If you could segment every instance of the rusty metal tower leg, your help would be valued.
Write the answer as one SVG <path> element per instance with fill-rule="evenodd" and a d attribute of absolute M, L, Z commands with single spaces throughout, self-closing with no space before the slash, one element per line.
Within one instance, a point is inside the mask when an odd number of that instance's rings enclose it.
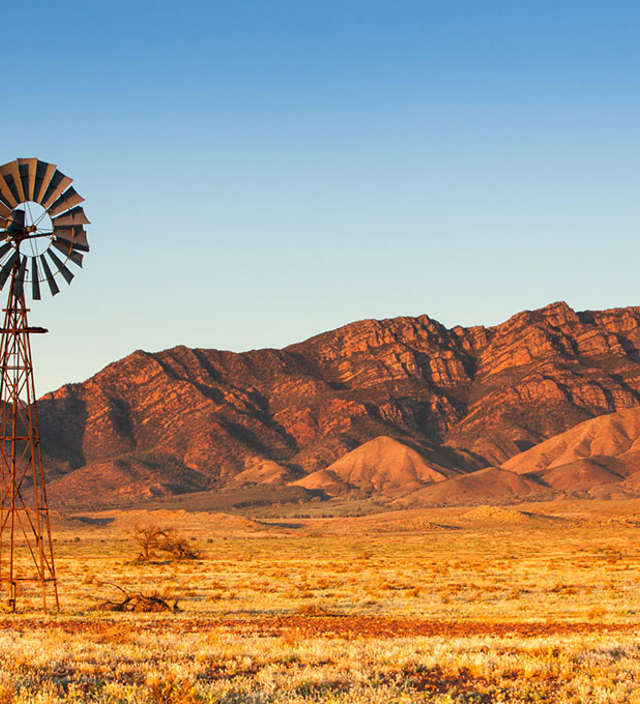
<path fill-rule="evenodd" d="M 47 612 L 47 592 L 52 589 L 56 610 L 59 604 L 37 411 L 30 341 L 29 335 L 33 332 L 46 332 L 43 328 L 29 328 L 24 295 L 20 287 L 13 286 L 18 272 L 17 266 L 12 273 L 8 299 L 0 340 L 0 588 L 8 597 L 8 607 L 15 611 L 19 585 L 31 582 L 40 586 L 43 610 Z"/>

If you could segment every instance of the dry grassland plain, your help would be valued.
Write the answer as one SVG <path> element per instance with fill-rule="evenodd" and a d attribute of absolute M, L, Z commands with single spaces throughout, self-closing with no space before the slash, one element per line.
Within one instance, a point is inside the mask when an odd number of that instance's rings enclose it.
<path fill-rule="evenodd" d="M 19 613 L 0 615 L 0 704 L 24 702 L 181 703 L 256 703 L 561 702 L 640 703 L 640 501 L 600 502 L 535 503 L 515 508 L 465 508 L 402 511 L 356 518 L 255 519 L 216 514 L 157 511 L 110 511 L 84 519 L 56 517 L 54 531 L 62 607 L 60 614 L 41 615 L 30 608 L 37 605 L 28 592 L 19 595 Z M 146 523 L 178 528 L 201 552 L 201 560 L 137 562 L 131 530 Z M 171 600 L 179 598 L 180 613 L 114 613 L 94 610 L 100 600 L 122 598 L 114 584 L 129 592 L 157 593 Z"/>

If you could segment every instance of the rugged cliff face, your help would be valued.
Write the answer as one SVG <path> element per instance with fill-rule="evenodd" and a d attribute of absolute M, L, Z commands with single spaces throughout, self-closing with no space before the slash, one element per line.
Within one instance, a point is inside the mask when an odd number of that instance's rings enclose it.
<path fill-rule="evenodd" d="M 447 328 L 427 317 L 359 321 L 281 350 L 266 349 L 240 353 L 178 347 L 154 354 L 138 351 L 110 365 L 83 384 L 67 385 L 39 401 L 43 447 L 54 494 L 144 496 L 226 486 L 242 471 L 255 469 L 258 477 L 265 462 L 272 462 L 297 476 L 324 468 L 357 446 L 380 435 L 395 437 L 410 445 L 439 467 L 467 471 L 503 462 L 515 454 L 586 419 L 640 404 L 640 307 L 576 313 L 566 303 L 556 303 L 539 310 L 521 312 L 497 327 Z"/>

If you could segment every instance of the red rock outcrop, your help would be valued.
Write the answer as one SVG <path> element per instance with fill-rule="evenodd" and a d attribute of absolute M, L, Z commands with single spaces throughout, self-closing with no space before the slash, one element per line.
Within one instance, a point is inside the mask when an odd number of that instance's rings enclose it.
<path fill-rule="evenodd" d="M 236 475 L 269 461 L 292 471 L 300 475 L 325 468 L 347 452 L 382 434 L 410 445 L 431 464 L 466 471 L 494 465 L 589 418 L 640 404 L 640 307 L 576 313 L 566 303 L 555 303 L 539 310 L 522 312 L 496 327 L 447 328 L 426 316 L 356 322 L 280 350 L 266 349 L 240 353 L 177 347 L 157 353 L 138 351 L 110 365 L 84 383 L 67 385 L 39 401 L 43 446 L 58 495 L 72 494 L 80 500 L 86 491 L 95 498 L 109 495 L 105 481 L 98 479 L 92 490 L 86 478 L 107 472 L 118 484 L 125 483 L 129 465 L 133 491 L 140 497 L 230 485 Z"/>

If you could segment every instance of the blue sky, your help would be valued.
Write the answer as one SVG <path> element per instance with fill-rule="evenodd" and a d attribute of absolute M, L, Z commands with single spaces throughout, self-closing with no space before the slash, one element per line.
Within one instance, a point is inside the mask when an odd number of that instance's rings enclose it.
<path fill-rule="evenodd" d="M 5 54 L 5 97 L 0 136 L 0 162 L 33 155 L 57 164 L 85 197 L 92 251 L 68 291 L 33 305 L 32 321 L 52 330 L 33 341 L 39 393 L 88 377 L 108 363 L 138 348 L 153 351 L 179 344 L 235 350 L 284 345 L 357 319 L 426 313 L 447 325 L 496 324 L 518 311 L 562 299 L 578 310 L 640 304 L 638 166 L 640 162 L 639 5 L 628 2 L 349 2 L 116 2 L 63 2 L 3 8 L 4 27 L 27 28 L 31 38 Z"/>

